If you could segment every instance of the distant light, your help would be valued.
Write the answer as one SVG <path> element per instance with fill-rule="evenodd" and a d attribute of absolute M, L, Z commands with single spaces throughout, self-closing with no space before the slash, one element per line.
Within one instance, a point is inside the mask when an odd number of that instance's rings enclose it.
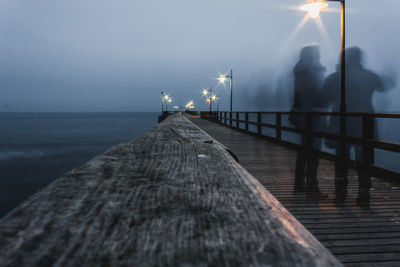
<path fill-rule="evenodd" d="M 208 91 L 207 89 L 203 89 L 202 93 L 205 97 L 206 95 L 207 97 Z"/>
<path fill-rule="evenodd" d="M 324 9 L 328 7 L 328 4 L 324 2 L 326 1 L 316 0 L 308 0 L 308 3 L 301 6 L 300 5 L 300 10 L 307 12 L 310 17 L 314 19 L 318 17 L 319 17 L 320 12 Z"/>
<path fill-rule="evenodd" d="M 224 83 L 226 80 L 227 79 L 225 75 L 220 75 L 219 78 L 216 79 L 218 79 L 220 83 Z"/>
<path fill-rule="evenodd" d="M 212 95 L 212 100 L 214 100 L 215 101 L 217 97 L 215 96 L 217 95 Z"/>
<path fill-rule="evenodd" d="M 185 107 L 191 109 L 195 108 L 194 107 L 194 102 L 193 101 L 189 101 L 186 105 Z"/>
<path fill-rule="evenodd" d="M 173 106 L 174 109 L 178 109 L 180 107 L 176 106 Z"/>

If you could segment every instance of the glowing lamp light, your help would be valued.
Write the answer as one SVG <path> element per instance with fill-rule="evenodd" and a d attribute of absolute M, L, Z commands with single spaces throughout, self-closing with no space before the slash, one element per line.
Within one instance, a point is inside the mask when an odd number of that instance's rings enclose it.
<path fill-rule="evenodd" d="M 220 75 L 219 78 L 216 79 L 218 79 L 220 83 L 224 83 L 226 80 L 227 79 L 225 75 Z"/>
<path fill-rule="evenodd" d="M 307 12 L 310 17 L 314 19 L 318 17 L 319 17 L 320 12 L 324 9 L 328 7 L 328 4 L 324 2 L 326 1 L 316 0 L 308 0 L 308 2 L 300 7 L 300 10 Z"/>
<path fill-rule="evenodd" d="M 206 95 L 207 97 L 208 91 L 207 89 L 203 89 L 202 93 L 205 97 Z"/>
<path fill-rule="evenodd" d="M 190 109 L 193 108 L 194 108 L 194 102 L 193 101 L 189 101 L 186 105 L 185 107 Z"/>
<path fill-rule="evenodd" d="M 215 101 L 217 97 L 215 96 L 217 95 L 212 95 L 212 97 L 211 97 L 213 101 Z"/>

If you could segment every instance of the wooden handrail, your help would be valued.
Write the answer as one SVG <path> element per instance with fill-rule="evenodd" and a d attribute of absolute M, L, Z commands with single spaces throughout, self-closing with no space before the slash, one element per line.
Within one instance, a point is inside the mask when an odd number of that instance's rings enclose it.
<path fill-rule="evenodd" d="M 374 129 L 375 119 L 380 118 L 385 118 L 400 119 L 400 113 L 369 113 L 351 112 L 347 113 L 333 112 L 278 112 L 264 111 L 260 112 L 250 111 L 229 112 L 230 116 L 227 119 L 226 112 L 215 112 L 209 117 L 213 117 L 215 121 L 228 126 L 248 132 L 254 132 L 249 130 L 249 125 L 257 126 L 255 134 L 263 136 L 262 131 L 263 127 L 275 129 L 275 137 L 267 136 L 271 139 L 282 143 L 282 131 L 286 131 L 295 133 L 305 135 L 308 144 L 312 143 L 312 138 L 324 138 L 336 141 L 344 147 L 348 144 L 354 144 L 362 146 L 363 154 L 362 166 L 372 166 L 381 170 L 383 169 L 373 165 L 375 164 L 374 149 L 378 149 L 393 152 L 400 153 L 400 144 L 398 143 L 376 140 L 374 134 Z M 350 117 L 358 117 L 362 119 L 362 137 L 357 137 L 340 134 L 342 133 L 339 125 L 336 133 L 332 133 L 317 131 L 313 129 L 313 116 L 333 116 L 337 117 L 344 116 L 346 119 Z M 307 126 L 303 129 L 282 125 L 282 115 L 286 116 L 291 114 L 300 115 L 305 117 Z M 263 122 L 263 115 L 271 115 L 275 116 L 275 123 Z M 345 159 L 349 161 L 349 156 L 344 153 L 340 155 L 331 155 L 337 159 L 342 159 L 345 154 Z M 396 176 L 400 177 L 400 173 L 393 171 L 389 171 Z M 250 118 L 251 115 L 256 115 L 256 118 Z M 286 140 L 285 143 L 296 143 Z M 242 118 L 239 114 L 244 114 L 244 120 Z M 244 124 L 244 128 L 240 126 Z M 341 127 L 347 127 L 345 125 Z"/>

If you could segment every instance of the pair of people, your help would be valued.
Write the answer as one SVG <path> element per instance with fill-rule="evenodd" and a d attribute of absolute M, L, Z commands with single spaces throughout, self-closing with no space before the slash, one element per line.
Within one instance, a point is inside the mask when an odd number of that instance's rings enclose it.
<path fill-rule="evenodd" d="M 310 45 L 302 48 L 299 61 L 293 69 L 294 79 L 294 101 L 292 111 L 296 112 L 340 111 L 340 77 L 339 64 L 336 71 L 324 79 L 325 69 L 320 62 L 321 57 L 318 45 Z M 376 90 L 382 92 L 394 88 L 395 82 L 389 79 L 385 80 L 373 72 L 364 68 L 362 64 L 363 53 L 359 47 L 346 48 L 346 100 L 348 112 L 374 112 L 372 101 L 373 94 Z M 328 195 L 319 191 L 317 178 L 318 156 L 310 150 L 305 148 L 298 152 L 295 175 L 295 191 L 305 191 L 308 196 L 325 199 Z M 347 194 L 347 167 L 338 160 L 335 164 L 335 187 L 336 191 L 335 201 L 339 204 L 343 204 Z M 365 203 L 369 200 L 370 176 L 365 169 L 359 167 L 359 203 Z M 339 132 L 339 123 L 333 121 L 329 123 L 321 116 L 313 116 L 313 131 L 323 131 L 328 127 L 330 131 Z M 362 121 L 347 122 L 347 135 L 355 136 L 362 131 Z M 303 116 L 290 115 L 289 119 L 295 127 L 305 129 L 306 125 Z M 359 146 L 348 144 L 346 148 L 347 155 L 353 146 L 355 150 L 355 157 L 356 161 L 362 161 L 362 152 Z M 320 138 L 311 143 L 314 149 L 321 149 L 322 143 Z M 339 154 L 339 148 L 337 144 L 331 146 Z M 302 145 L 307 143 L 306 137 L 302 136 Z M 375 135 L 377 135 L 377 129 L 375 124 Z"/>

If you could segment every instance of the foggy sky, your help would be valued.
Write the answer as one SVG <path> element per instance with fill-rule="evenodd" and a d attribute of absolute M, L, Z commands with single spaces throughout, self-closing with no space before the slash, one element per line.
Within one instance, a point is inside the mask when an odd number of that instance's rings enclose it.
<path fill-rule="evenodd" d="M 333 71 L 337 63 L 340 43 L 340 16 L 338 3 L 330 3 L 330 12 L 321 13 L 321 18 L 326 30 L 326 36 L 319 31 L 316 23 L 310 19 L 295 35 L 294 32 L 305 14 L 296 8 L 305 1 L 299 0 L 207 0 L 200 1 L 184 0 L 148 0 L 144 1 L 132 0 L 1 0 L 0 5 L 0 111 L 5 111 L 5 103 L 10 111 L 160 111 L 160 91 L 168 92 L 174 99 L 173 105 L 184 104 L 189 100 L 196 101 L 196 109 L 206 109 L 205 101 L 201 96 L 201 88 L 217 85 L 215 77 L 233 67 L 234 75 L 234 109 L 269 110 L 276 101 L 269 101 L 278 95 L 283 108 L 290 98 L 283 88 L 290 87 L 289 75 L 301 47 L 311 43 L 321 44 L 322 62 L 328 69 L 327 74 Z M 400 38 L 398 34 L 400 2 L 395 0 L 348 0 L 346 4 L 347 10 L 347 46 L 360 46 L 366 53 L 366 66 L 379 73 L 388 72 L 392 74 L 400 72 Z M 377 111 L 400 111 L 400 85 L 387 95 L 377 95 L 375 103 Z M 220 109 L 228 109 L 228 87 L 220 86 L 214 90 L 220 97 Z"/>

